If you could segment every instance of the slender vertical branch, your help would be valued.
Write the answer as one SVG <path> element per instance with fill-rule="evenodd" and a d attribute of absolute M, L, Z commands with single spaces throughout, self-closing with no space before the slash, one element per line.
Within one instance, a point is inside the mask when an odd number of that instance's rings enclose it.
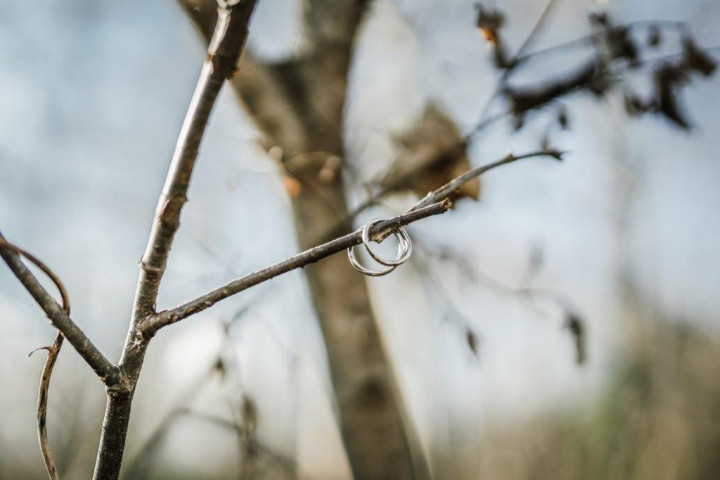
<path fill-rule="evenodd" d="M 255 4 L 255 0 L 245 0 L 230 6 L 221 6 L 218 10 L 218 18 L 214 33 L 209 46 L 207 59 L 203 67 L 177 142 L 164 187 L 158 203 L 150 236 L 146 250 L 141 262 L 141 271 L 135 303 L 135 318 L 144 317 L 153 314 L 161 280 L 166 268 L 168 256 L 176 233 L 180 224 L 180 215 L 183 207 L 187 200 L 187 192 L 199 149 L 211 112 L 224 81 L 235 74 L 238 58 L 247 36 L 247 24 Z"/>
<path fill-rule="evenodd" d="M 94 475 L 94 480 L 117 480 L 119 476 L 126 439 L 134 391 L 140 375 L 145 354 L 153 331 L 144 329 L 155 315 L 155 307 L 160 286 L 174 238 L 180 224 L 181 211 L 187 200 L 187 193 L 202 139 L 213 107 L 225 80 L 236 74 L 237 62 L 247 37 L 249 20 L 256 4 L 256 0 L 218 0 L 218 18 L 205 61 L 178 139 L 164 187 L 158 203 L 148 244 L 141 262 L 141 270 L 134 304 L 130 330 L 126 339 L 119 367 L 127 375 L 129 387 L 121 391 L 109 389 L 106 409 Z"/>

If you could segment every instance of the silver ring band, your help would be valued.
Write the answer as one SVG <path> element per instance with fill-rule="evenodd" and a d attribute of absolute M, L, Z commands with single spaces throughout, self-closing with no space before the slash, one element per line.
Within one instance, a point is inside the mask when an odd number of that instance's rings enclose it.
<path fill-rule="evenodd" d="M 381 257 L 372 250 L 369 245 L 371 241 L 368 233 L 373 226 L 381 221 L 380 219 L 373 219 L 365 225 L 362 230 L 362 238 L 365 248 L 371 257 L 380 264 L 387 266 L 398 266 L 404 263 L 409 258 L 412 253 L 412 245 L 408 233 L 404 227 L 400 227 L 392 232 L 399 242 L 398 251 L 394 260 L 388 260 Z"/>
<path fill-rule="evenodd" d="M 348 257 L 351 264 L 355 269 L 366 275 L 375 277 L 385 275 L 391 272 L 398 266 L 406 261 L 410 256 L 412 252 L 412 243 L 406 229 L 399 227 L 391 233 L 398 239 L 398 248 L 396 256 L 394 260 L 388 260 L 381 257 L 372 250 L 369 245 L 371 241 L 369 232 L 372 227 L 382 220 L 377 219 L 373 219 L 357 231 L 361 232 L 362 241 L 368 253 L 373 259 L 388 268 L 379 270 L 375 270 L 365 267 L 358 262 L 355 254 L 354 247 L 348 248 Z"/>

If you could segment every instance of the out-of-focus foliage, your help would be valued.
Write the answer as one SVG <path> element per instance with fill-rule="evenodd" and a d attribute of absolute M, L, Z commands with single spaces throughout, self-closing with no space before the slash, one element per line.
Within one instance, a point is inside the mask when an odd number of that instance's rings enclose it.
<path fill-rule="evenodd" d="M 476 453 L 475 471 L 466 468 L 461 474 L 462 478 L 501 478 L 507 480 L 605 480 L 616 479 L 639 480 L 657 480 L 715 479 L 720 476 L 720 424 L 720 376 L 720 336 L 711 337 L 686 325 L 646 317 L 639 320 L 627 318 L 629 345 L 626 356 L 618 359 L 615 371 L 598 404 L 590 411 L 558 413 L 507 428 L 491 428 L 482 447 Z"/>

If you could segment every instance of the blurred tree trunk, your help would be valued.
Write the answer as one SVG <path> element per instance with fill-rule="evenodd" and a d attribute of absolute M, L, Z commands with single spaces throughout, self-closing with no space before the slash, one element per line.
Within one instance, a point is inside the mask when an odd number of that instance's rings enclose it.
<path fill-rule="evenodd" d="M 305 43 L 301 56 L 279 64 L 267 65 L 245 54 L 240 64 L 240 73 L 233 81 L 233 86 L 257 124 L 266 134 L 267 146 L 285 168 L 300 246 L 304 249 L 313 245 L 347 216 L 346 194 L 340 169 L 344 160 L 343 124 L 348 75 L 357 30 L 369 3 L 365 0 L 314 0 L 304 3 Z M 355 479 L 404 479 L 427 475 L 415 471 L 403 411 L 370 302 L 365 278 L 354 270 L 343 255 L 336 255 L 305 269 L 326 346 L 333 385 L 339 410 L 341 433 Z M 180 0 L 207 40 L 215 22 L 215 0 Z"/>

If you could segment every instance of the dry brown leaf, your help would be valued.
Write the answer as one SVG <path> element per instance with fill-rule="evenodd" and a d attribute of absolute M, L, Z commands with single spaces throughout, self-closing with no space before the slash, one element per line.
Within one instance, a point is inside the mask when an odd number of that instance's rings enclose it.
<path fill-rule="evenodd" d="M 421 197 L 443 185 L 471 168 L 464 143 L 457 128 L 450 118 L 438 106 L 430 104 L 422 116 L 414 126 L 395 138 L 399 151 L 392 169 L 379 184 L 383 189 L 391 191 L 412 191 Z M 479 199 L 480 191 L 480 180 L 476 178 L 466 183 L 451 196 L 451 200 L 466 198 Z"/>

